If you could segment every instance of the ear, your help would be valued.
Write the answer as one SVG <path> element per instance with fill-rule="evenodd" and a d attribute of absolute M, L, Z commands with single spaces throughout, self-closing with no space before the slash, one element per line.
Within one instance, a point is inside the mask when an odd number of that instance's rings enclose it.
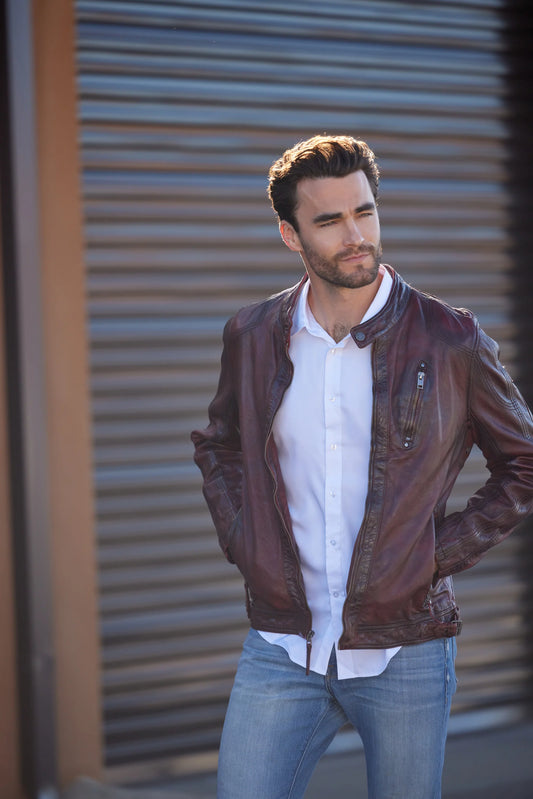
<path fill-rule="evenodd" d="M 296 252 L 300 252 L 303 250 L 298 234 L 292 225 L 287 220 L 282 220 L 279 224 L 279 228 L 281 236 L 284 242 L 289 249 Z"/>

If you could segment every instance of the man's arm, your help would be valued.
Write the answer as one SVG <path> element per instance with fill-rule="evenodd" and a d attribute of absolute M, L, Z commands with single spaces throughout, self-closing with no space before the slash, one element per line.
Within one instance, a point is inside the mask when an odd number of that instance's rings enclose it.
<path fill-rule="evenodd" d="M 234 390 L 232 354 L 230 339 L 231 320 L 226 325 L 224 331 L 224 345 L 221 362 L 221 370 L 217 392 L 208 409 L 209 424 L 206 429 L 192 431 L 191 438 L 195 447 L 194 459 L 203 474 L 203 492 L 217 531 L 221 547 L 230 562 L 229 544 L 232 529 L 237 521 L 241 509 L 242 459 L 238 408 Z"/>
<path fill-rule="evenodd" d="M 448 515 L 438 529 L 436 556 L 438 568 L 437 577 L 443 577 L 471 567 L 481 558 L 484 552 L 508 536 L 521 520 L 533 512 L 533 418 L 523 398 L 498 359 L 498 349 L 496 343 L 480 330 L 478 346 L 473 356 L 469 398 L 469 420 L 472 439 L 484 454 L 490 474 L 488 481 L 469 499 L 465 510 Z"/>

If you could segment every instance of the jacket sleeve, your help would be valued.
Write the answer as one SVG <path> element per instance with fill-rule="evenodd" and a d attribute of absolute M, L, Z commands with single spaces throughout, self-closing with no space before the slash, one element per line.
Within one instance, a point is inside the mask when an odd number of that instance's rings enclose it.
<path fill-rule="evenodd" d="M 217 391 L 208 409 L 209 421 L 207 428 L 193 431 L 191 437 L 195 448 L 194 459 L 203 474 L 203 493 L 214 522 L 221 547 L 228 560 L 232 561 L 229 548 L 232 530 L 237 523 L 240 515 L 242 487 L 242 458 L 238 408 L 233 379 L 233 365 L 234 355 L 231 344 L 231 319 L 226 325 L 224 331 L 224 344 L 221 362 L 221 370 Z"/>
<path fill-rule="evenodd" d="M 533 511 L 533 417 L 522 396 L 499 361 L 497 344 L 479 329 L 479 340 L 472 359 L 469 395 L 469 420 L 471 440 L 478 445 L 485 457 L 490 475 L 486 483 L 469 500 L 464 510 L 448 515 L 437 530 L 436 558 L 438 569 L 436 576 L 443 577 L 466 569 L 478 562 L 484 552 L 508 536 L 521 520 Z"/>

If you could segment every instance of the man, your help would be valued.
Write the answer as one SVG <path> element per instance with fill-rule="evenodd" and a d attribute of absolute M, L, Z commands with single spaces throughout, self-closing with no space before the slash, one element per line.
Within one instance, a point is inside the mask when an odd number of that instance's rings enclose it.
<path fill-rule="evenodd" d="M 408 286 L 392 268 L 381 264 L 380 228 L 377 210 L 378 171 L 373 154 L 365 143 L 346 136 L 319 136 L 290 148 L 270 169 L 269 193 L 285 244 L 302 257 L 307 274 L 297 286 L 241 311 L 225 325 L 220 384 L 209 409 L 210 426 L 193 434 L 196 461 L 203 473 L 205 494 L 225 556 L 243 572 L 252 629 L 244 645 L 226 717 L 219 759 L 219 799 L 296 799 L 302 797 L 314 767 L 339 728 L 349 720 L 360 734 L 365 748 L 369 795 L 373 799 L 437 799 L 440 788 L 448 716 L 455 687 L 455 637 L 461 628 L 450 575 L 471 567 L 533 510 L 533 420 L 527 407 L 497 358 L 497 347 L 467 310 L 457 310 Z M 446 501 L 474 442 L 484 453 L 491 476 L 460 512 L 445 515 Z"/>

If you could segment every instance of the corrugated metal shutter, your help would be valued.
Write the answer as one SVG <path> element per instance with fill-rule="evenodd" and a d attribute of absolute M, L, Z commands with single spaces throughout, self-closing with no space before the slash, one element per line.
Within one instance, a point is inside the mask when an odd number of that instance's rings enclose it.
<path fill-rule="evenodd" d="M 200 492 L 200 477 L 192 463 L 189 430 L 202 425 L 217 381 L 223 323 L 239 307 L 287 286 L 299 278 L 300 265 L 281 243 L 265 194 L 268 165 L 291 143 L 318 132 L 351 132 L 366 139 L 378 154 L 383 174 L 381 215 L 386 259 L 417 286 L 475 310 L 485 328 L 501 342 L 505 360 L 513 370 L 512 328 L 508 310 L 504 90 L 500 2 L 317 2 L 172 1 L 77 0 L 79 83 L 85 205 L 103 657 L 103 699 L 107 764 L 122 774 L 146 761 L 146 770 L 178 768 L 187 755 L 215 750 L 246 621 L 241 578 L 222 558 Z M 460 689 L 454 713 L 511 707 L 520 700 L 526 667 L 517 605 L 520 589 L 513 538 L 456 581 L 466 620 L 459 662 Z M 458 508 L 485 477 L 479 454 L 469 461 L 449 509 Z"/>

